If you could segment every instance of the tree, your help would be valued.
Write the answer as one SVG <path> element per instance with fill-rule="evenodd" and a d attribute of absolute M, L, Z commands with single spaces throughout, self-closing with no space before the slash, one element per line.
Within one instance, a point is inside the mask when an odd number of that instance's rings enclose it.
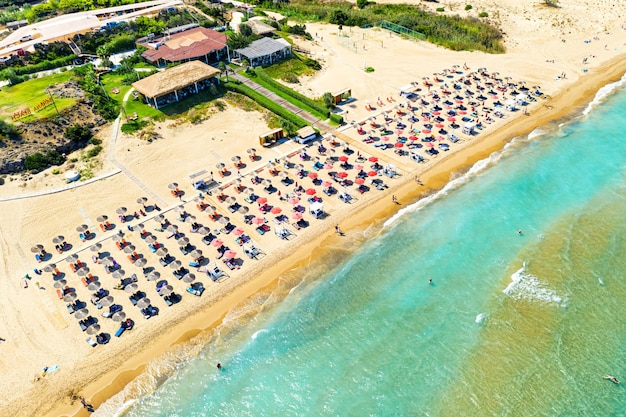
<path fill-rule="evenodd" d="M 544 4 L 550 7 L 552 7 L 556 8 L 560 7 L 559 4 L 559 0 L 544 0 Z"/>
<path fill-rule="evenodd" d="M 218 68 L 222 74 L 226 74 L 227 83 L 229 81 L 228 74 L 228 68 L 224 61 L 220 61 L 218 65 Z"/>
<path fill-rule="evenodd" d="M 296 131 L 297 130 L 295 124 L 289 120 L 282 118 L 281 118 L 279 123 L 281 127 L 287 134 L 289 136 L 293 135 Z"/>
<path fill-rule="evenodd" d="M 369 3 L 368 0 L 357 0 L 356 3 L 357 7 L 360 9 L 362 9 Z"/>
<path fill-rule="evenodd" d="M 242 36 L 247 37 L 253 35 L 253 32 L 251 27 L 247 24 L 246 24 L 243 23 L 239 25 L 239 31 Z"/>
<path fill-rule="evenodd" d="M 244 68 L 246 72 L 250 72 L 250 62 L 248 60 L 244 59 L 241 63 Z"/>
<path fill-rule="evenodd" d="M 334 100 L 334 96 L 329 92 L 325 92 L 322 97 L 323 100 L 325 105 L 328 109 L 333 109 L 335 106 Z"/>
<path fill-rule="evenodd" d="M 88 141 L 93 135 L 91 131 L 88 127 L 77 124 L 75 124 L 72 126 L 67 128 L 65 134 L 66 138 L 74 142 L 79 142 Z"/>
<path fill-rule="evenodd" d="M 330 23 L 335 24 L 342 26 L 348 21 L 349 17 L 346 12 L 345 12 L 341 10 L 334 10 L 331 14 L 329 21 Z"/>

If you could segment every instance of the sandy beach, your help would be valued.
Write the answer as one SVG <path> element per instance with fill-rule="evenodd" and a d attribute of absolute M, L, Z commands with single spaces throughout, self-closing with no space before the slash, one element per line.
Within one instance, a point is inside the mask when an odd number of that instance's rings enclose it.
<path fill-rule="evenodd" d="M 620 79 L 626 71 L 623 22 L 618 17 L 625 7 L 609 1 L 583 6 L 581 1 L 563 1 L 562 11 L 580 26 L 551 25 L 553 9 L 538 8 L 532 18 L 517 17 L 514 2 L 508 2 L 499 18 L 506 31 L 507 54 L 500 55 L 450 51 L 422 42 L 409 41 L 379 29 L 342 29 L 349 38 L 341 37 L 335 25 L 307 24 L 314 41 L 297 41 L 323 64 L 323 70 L 295 87 L 310 96 L 351 87 L 354 101 L 342 107 L 347 124 L 332 135 L 306 148 L 292 141 L 265 149 L 258 146 L 258 135 L 268 130 L 261 114 L 229 106 L 198 125 L 159 124 L 156 130 L 162 138 L 150 143 L 121 134 L 113 144 L 111 128 L 101 133 L 107 152 L 93 174 L 102 179 L 59 192 L 65 186 L 62 176 L 45 171 L 24 182 L 18 178 L 0 187 L 0 236 L 3 248 L 0 311 L 5 318 L 0 325 L 0 363 L 6 374 L 0 385 L 0 416 L 63 415 L 87 415 L 76 398 L 83 396 L 96 407 L 119 391 L 148 368 L 154 371 L 159 357 L 183 348 L 194 354 L 230 311 L 260 292 L 275 288 L 284 272 L 316 263 L 328 248 L 363 239 L 362 229 L 376 230 L 397 210 L 443 187 L 446 183 L 514 138 L 580 113 L 602 86 Z M 469 67 L 465 74 L 480 68 L 529 86 L 539 85 L 545 96 L 527 106 L 528 116 L 521 110 L 489 123 L 475 136 L 450 145 L 450 150 L 419 164 L 390 150 L 366 143 L 356 129 L 374 121 L 384 125 L 384 116 L 405 112 L 389 125 L 408 119 L 410 102 L 400 109 L 399 88 L 414 82 L 425 98 L 429 90 L 424 84 L 455 65 Z M 157 238 L 186 268 L 192 257 L 181 253 L 176 235 L 162 228 L 161 214 L 206 257 L 228 275 L 214 282 L 204 273 L 191 271 L 206 289 L 200 298 L 186 293 L 187 283 L 173 277 L 173 268 L 161 265 L 140 231 Z M 91 293 L 64 258 L 75 253 L 136 325 L 120 337 L 113 336 L 119 325 L 90 303 Z M 375 157 L 383 167 L 393 163 L 400 176 L 375 175 L 389 187 L 379 192 L 365 179 L 371 190 L 359 194 L 351 184 L 352 204 L 346 204 L 337 197 L 342 190 L 327 172 L 341 172 L 341 155 L 354 167 L 344 170 L 354 182 L 359 163 L 367 173 Z M 91 347 L 53 285 L 63 279 L 112 339 L 108 344 Z M 138 276 L 137 286 L 159 309 L 159 314 L 147 321 L 127 297 L 131 294 L 113 287 L 120 281 L 107 273 L 101 261 L 112 255 L 124 271 L 123 277 Z M 155 289 L 155 281 L 147 281 L 142 269 L 127 257 L 136 251 L 183 299 L 169 308 Z M 206 235 L 190 232 L 194 221 L 202 224 L 236 255 L 241 267 L 230 270 L 218 256 L 217 245 L 202 240 Z M 199 199 L 188 176 L 203 171 L 197 178 L 217 180 L 219 186 Z M 328 218 L 315 220 L 309 211 L 309 197 L 321 196 Z M 147 197 L 146 215 L 121 223 L 115 211 L 124 206 L 128 215 L 144 209 L 138 198 Z M 39 265 L 30 249 L 39 243 L 53 256 Z M 73 248 L 62 254 L 56 253 L 52 239 L 61 234 Z M 45 272 L 40 276 L 32 271 L 53 262 L 64 276 L 56 278 Z M 82 243 L 75 228 L 84 223 L 97 236 Z M 134 251 L 119 250 L 113 237 L 120 232 Z M 107 214 L 115 229 L 102 231 L 96 217 Z M 243 251 L 252 244 L 262 251 L 257 259 L 250 259 Z M 261 212 L 251 195 L 267 198 L 267 212 Z M 254 218 L 266 219 L 269 230 L 261 236 Z M 167 186 L 174 182 L 185 193 L 177 199 Z M 338 189 L 339 194 L 325 195 L 326 181 Z M 213 221 L 208 216 L 213 210 L 229 221 Z M 293 235 L 283 240 L 275 231 L 287 229 Z M 99 242 L 100 264 L 90 247 Z M 300 216 L 308 222 L 307 228 L 294 226 Z M 230 222 L 239 230 L 228 233 L 221 231 Z M 240 157 L 245 166 L 235 167 L 233 157 Z M 221 162 L 231 174 L 219 176 Z M 230 211 L 234 201 L 247 209 Z M 237 245 L 243 235 L 252 239 L 244 245 Z M 31 278 L 23 289 L 22 278 L 27 272 Z M 337 236 L 334 226 L 339 225 L 346 236 Z M 185 222 L 183 210 L 196 219 Z M 333 168 L 313 169 L 316 162 Z M 295 195 L 295 184 L 302 185 L 302 193 Z M 363 66 L 372 66 L 376 71 L 364 73 Z M 42 376 L 43 368 L 59 369 Z M 219 201 L 220 193 L 235 199 Z M 377 109 L 366 110 L 366 99 Z M 201 202 L 216 209 L 199 209 Z M 287 218 L 283 223 L 274 219 L 282 214 Z M 249 158 L 253 147 L 258 158 Z M 394 139 L 410 133 L 389 135 Z M 268 194 L 269 182 L 276 190 Z M 299 216 L 293 208 L 303 206 Z M 161 210 L 150 210 L 156 202 Z M 380 97 L 383 106 L 374 105 Z"/>

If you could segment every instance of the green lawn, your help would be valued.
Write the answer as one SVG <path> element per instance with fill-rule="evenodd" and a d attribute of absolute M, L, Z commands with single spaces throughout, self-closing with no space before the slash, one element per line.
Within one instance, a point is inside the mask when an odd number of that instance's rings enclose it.
<path fill-rule="evenodd" d="M 25 121 L 49 117 L 56 115 L 56 111 L 54 105 L 49 105 L 39 110 L 35 107 L 50 96 L 44 91 L 51 85 L 68 81 L 74 76 L 71 71 L 61 73 L 41 78 L 34 79 L 12 86 L 2 87 L 0 90 L 0 118 L 8 122 L 12 122 L 12 115 L 17 111 L 29 109 L 32 114 L 19 120 Z M 56 108 L 60 111 L 74 105 L 76 100 L 72 98 L 55 98 L 54 101 Z"/>
<path fill-rule="evenodd" d="M 300 60 L 296 58 L 287 58 L 264 68 L 265 72 L 270 76 L 275 79 L 282 79 L 283 75 L 287 73 L 293 74 L 297 76 L 307 75 L 311 75 L 316 72 L 313 68 L 308 67 Z"/>
<path fill-rule="evenodd" d="M 133 87 L 123 84 L 124 75 L 120 74 L 110 73 L 102 76 L 101 81 L 109 96 L 121 104 L 122 104 L 125 94 Z M 164 113 L 150 106 L 139 100 L 135 100 L 131 93 L 131 95 L 126 103 L 125 110 L 127 115 L 131 116 L 133 113 L 137 113 L 138 118 L 153 118 L 161 121 L 164 117 Z M 111 90 L 118 87 L 119 91 L 119 94 L 114 94 Z"/>

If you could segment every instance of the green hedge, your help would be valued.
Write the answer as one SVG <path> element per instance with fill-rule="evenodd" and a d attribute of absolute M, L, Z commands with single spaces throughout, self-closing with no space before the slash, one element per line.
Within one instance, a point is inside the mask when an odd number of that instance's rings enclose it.
<path fill-rule="evenodd" d="M 334 113 L 330 115 L 330 121 L 336 123 L 340 125 L 343 123 L 343 116 Z"/>
<path fill-rule="evenodd" d="M 68 65 L 72 63 L 77 57 L 77 55 L 73 54 L 66 57 L 59 58 L 51 61 L 44 61 L 37 64 L 28 66 L 20 67 L 11 67 L 7 69 L 0 71 L 0 79 L 7 79 L 7 70 L 12 69 L 15 73 L 15 75 L 20 76 L 34 73 L 42 71 L 54 69 Z"/>
<path fill-rule="evenodd" d="M 258 77 L 271 86 L 276 89 L 296 99 L 325 117 L 328 118 L 330 114 L 329 110 L 315 101 L 292 89 L 275 80 L 271 77 L 261 68 L 256 68 L 255 71 Z"/>
<path fill-rule="evenodd" d="M 236 81 L 230 81 L 222 84 L 227 90 L 242 94 L 253 100 L 263 107 L 296 125 L 298 129 L 309 124 L 304 119 L 285 109 L 278 104 L 252 89 L 251 88 Z"/>

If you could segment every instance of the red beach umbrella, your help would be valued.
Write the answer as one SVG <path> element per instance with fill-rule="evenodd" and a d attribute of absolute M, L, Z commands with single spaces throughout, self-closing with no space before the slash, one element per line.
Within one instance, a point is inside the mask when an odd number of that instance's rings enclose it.
<path fill-rule="evenodd" d="M 324 181 L 323 183 L 323 187 L 328 187 L 332 186 L 332 182 L 328 181 Z"/>
<path fill-rule="evenodd" d="M 363 170 L 364 166 L 362 165 L 356 165 L 356 170 Z"/>
<path fill-rule="evenodd" d="M 436 138 L 440 141 L 446 140 L 445 139 L 445 137 L 441 136 L 439 136 Z"/>
<path fill-rule="evenodd" d="M 413 135 L 414 136 L 410 136 L 409 139 L 409 140 L 414 141 L 418 140 L 418 137 Z"/>
<path fill-rule="evenodd" d="M 298 220 L 302 219 L 303 216 L 302 213 L 298 212 L 294 212 L 296 213 L 293 213 L 292 218 L 296 220 Z"/>
<path fill-rule="evenodd" d="M 424 129 L 423 131 L 422 129 L 422 133 L 426 134 L 430 134 L 431 132 L 432 131 L 428 129 Z"/>
<path fill-rule="evenodd" d="M 463 115 L 467 114 L 467 112 L 465 111 L 459 111 L 458 114 Z"/>
<path fill-rule="evenodd" d="M 348 161 L 348 157 L 344 155 L 341 156 L 337 159 L 340 159 L 338 160 L 342 162 L 346 162 Z"/>
<path fill-rule="evenodd" d="M 396 134 L 399 135 L 403 134 L 403 130 L 399 129 L 397 131 L 396 129 Z"/>
<path fill-rule="evenodd" d="M 309 172 L 308 177 L 312 179 L 316 179 L 318 176 L 319 175 L 315 172 Z"/>
<path fill-rule="evenodd" d="M 333 165 L 329 164 L 325 164 L 327 165 L 324 165 L 324 169 L 331 170 L 329 169 L 333 169 Z"/>
<path fill-rule="evenodd" d="M 339 172 L 337 175 L 338 177 L 343 179 L 348 177 L 348 174 L 345 172 Z"/>
<path fill-rule="evenodd" d="M 370 171 L 366 174 L 371 177 L 379 175 L 378 174 L 377 172 L 372 170 L 373 171 Z"/>
<path fill-rule="evenodd" d="M 263 197 L 261 197 L 256 200 L 256 202 L 259 204 L 264 204 L 268 202 L 267 198 Z"/>
<path fill-rule="evenodd" d="M 211 242 L 211 245 L 215 247 L 219 247 L 223 245 L 223 241 L 219 239 L 216 239 Z"/>
<path fill-rule="evenodd" d="M 361 185 L 359 184 L 364 184 L 365 180 L 364 179 L 359 177 L 360 178 L 356 178 L 354 182 L 355 183 Z"/>
<path fill-rule="evenodd" d="M 370 156 L 372 157 L 369 157 L 368 161 L 373 163 L 378 162 L 378 158 L 374 156 Z"/>
<path fill-rule="evenodd" d="M 243 234 L 244 232 L 245 231 L 241 228 L 239 227 L 233 230 L 233 234 L 236 236 L 239 236 Z"/>
<path fill-rule="evenodd" d="M 236 257 L 237 255 L 236 251 L 231 250 L 224 252 L 224 257 L 230 259 L 232 259 Z"/>
<path fill-rule="evenodd" d="M 429 148 L 434 148 L 434 144 L 432 142 L 428 142 L 427 145 Z"/>
<path fill-rule="evenodd" d="M 311 188 L 310 188 L 306 190 L 306 194 L 309 195 L 314 195 L 316 194 L 316 190 Z"/>
<path fill-rule="evenodd" d="M 439 111 L 435 111 L 431 113 L 436 116 L 440 115 L 440 112 Z"/>
<path fill-rule="evenodd" d="M 275 207 L 272 208 L 271 211 L 272 214 L 280 214 L 282 210 L 280 207 L 275 206 Z"/>
<path fill-rule="evenodd" d="M 449 117 L 447 120 L 450 122 L 454 122 L 457 120 L 453 117 Z"/>
<path fill-rule="evenodd" d="M 445 126 L 441 123 L 437 123 L 435 126 L 438 128 L 442 128 Z"/>
<path fill-rule="evenodd" d="M 401 148 L 405 145 L 401 142 L 396 142 L 394 145 L 395 148 Z"/>
<path fill-rule="evenodd" d="M 257 224 L 255 225 L 260 225 L 265 223 L 265 219 L 260 217 L 256 217 L 252 219 L 252 223 Z"/>
<path fill-rule="evenodd" d="M 301 201 L 298 198 L 294 197 L 290 198 L 289 197 L 288 201 L 290 204 L 295 205 L 299 203 Z"/>

